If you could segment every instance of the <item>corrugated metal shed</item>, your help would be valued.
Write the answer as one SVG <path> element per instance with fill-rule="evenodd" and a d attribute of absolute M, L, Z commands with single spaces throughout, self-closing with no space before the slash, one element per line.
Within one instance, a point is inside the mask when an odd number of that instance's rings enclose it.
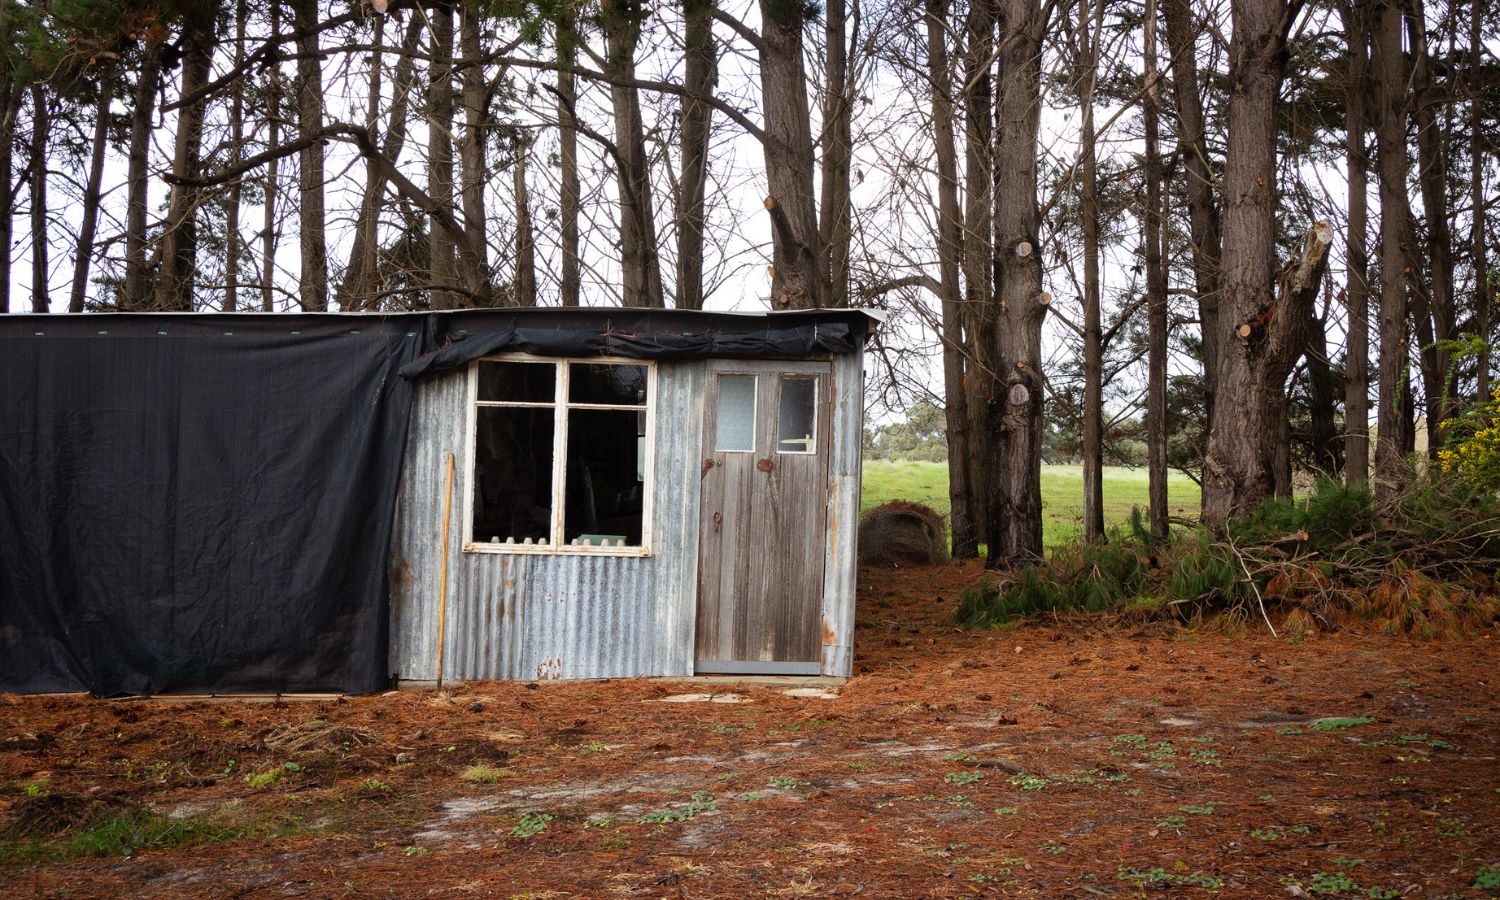
<path fill-rule="evenodd" d="M 531 555 L 463 551 L 463 505 L 472 490 L 466 457 L 468 378 L 462 369 L 418 380 L 391 552 L 391 669 L 403 681 L 427 681 L 437 679 L 439 588 L 442 571 L 442 523 L 448 454 L 455 457 L 450 526 L 443 679 L 541 679 L 692 675 L 698 568 L 699 487 L 706 378 L 704 361 L 661 362 L 656 366 L 650 556 Z M 846 676 L 852 671 L 855 560 L 863 406 L 861 353 L 837 355 L 833 361 L 833 426 L 827 503 L 829 524 L 822 607 L 824 674 Z"/>

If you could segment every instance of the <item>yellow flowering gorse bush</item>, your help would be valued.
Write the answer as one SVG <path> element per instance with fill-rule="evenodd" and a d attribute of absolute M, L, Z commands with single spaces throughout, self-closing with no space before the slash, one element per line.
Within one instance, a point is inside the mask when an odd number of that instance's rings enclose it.
<path fill-rule="evenodd" d="M 1453 422 L 1452 434 L 1446 447 L 1439 451 L 1439 462 L 1444 472 L 1459 475 L 1483 490 L 1500 490 L 1500 388 L 1497 388 L 1489 399 Z"/>

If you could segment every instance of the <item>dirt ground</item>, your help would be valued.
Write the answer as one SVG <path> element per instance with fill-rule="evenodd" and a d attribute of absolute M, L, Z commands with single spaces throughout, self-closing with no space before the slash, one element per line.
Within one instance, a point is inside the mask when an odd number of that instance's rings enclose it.
<path fill-rule="evenodd" d="M 1219 895 L 1234 896 L 1480 896 L 1500 885 L 1500 637 L 1443 643 L 1348 633 L 1293 640 L 1147 629 L 1031 625 L 977 634 L 954 629 L 948 619 L 973 569 L 955 568 L 863 573 L 855 677 L 832 699 L 788 696 L 777 687 L 712 688 L 744 702 L 652 702 L 705 687 L 655 681 L 466 684 L 441 697 L 427 690 L 316 703 L 171 702 L 0 696 L 0 896 L 292 896 L 705 897 L 858 895 L 872 897 Z"/>

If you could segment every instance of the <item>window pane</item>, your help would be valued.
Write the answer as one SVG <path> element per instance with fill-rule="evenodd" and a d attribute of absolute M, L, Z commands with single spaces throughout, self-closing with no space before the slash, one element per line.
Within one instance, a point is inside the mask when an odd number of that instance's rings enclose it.
<path fill-rule="evenodd" d="M 816 392 L 817 380 L 812 378 L 781 377 L 780 382 L 779 412 L 777 438 L 777 451 L 785 453 L 812 453 L 816 451 Z"/>
<path fill-rule="evenodd" d="M 718 377 L 718 400 L 715 448 L 722 451 L 749 452 L 754 451 L 757 376 L 723 374 Z"/>
<path fill-rule="evenodd" d="M 549 408 L 481 407 L 476 410 L 472 541 L 478 543 L 523 544 L 528 538 L 537 543 L 546 543 L 550 538 L 552 490 L 554 411 Z"/>
<path fill-rule="evenodd" d="M 481 361 L 478 365 L 478 400 L 488 402 L 535 402 L 554 403 L 555 397 L 556 366 L 552 363 L 503 362 Z"/>
<path fill-rule="evenodd" d="M 635 410 L 574 410 L 568 412 L 568 456 L 564 529 L 564 542 L 602 546 L 640 546 L 642 542 L 644 487 L 642 452 L 644 418 Z"/>
<path fill-rule="evenodd" d="M 576 403 L 629 405 L 644 405 L 647 400 L 647 367 L 635 365 L 591 364 L 572 363 L 570 369 L 569 402 Z"/>

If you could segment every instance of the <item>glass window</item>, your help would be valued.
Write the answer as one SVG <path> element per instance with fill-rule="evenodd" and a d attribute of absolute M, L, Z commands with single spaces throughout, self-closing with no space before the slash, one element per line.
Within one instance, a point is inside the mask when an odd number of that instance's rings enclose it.
<path fill-rule="evenodd" d="M 783 377 L 779 379 L 777 451 L 781 453 L 816 453 L 817 391 L 817 379 L 806 377 Z"/>
<path fill-rule="evenodd" d="M 716 429 L 715 448 L 720 451 L 737 452 L 754 452 L 757 375 L 721 374 L 718 378 L 718 403 L 716 413 Z"/>
<path fill-rule="evenodd" d="M 478 401 L 485 402 L 555 403 L 555 391 L 556 365 L 549 363 L 485 361 L 478 362 Z"/>
<path fill-rule="evenodd" d="M 647 381 L 647 371 L 645 366 L 636 365 L 569 364 L 569 404 L 644 405 L 646 401 Z"/>
<path fill-rule="evenodd" d="M 533 552 L 568 552 L 585 548 L 638 547 L 645 546 L 650 365 L 587 362 L 482 360 L 476 363 L 473 476 L 470 543 L 489 546 L 541 548 Z M 558 403 L 558 384 L 566 400 Z"/>

